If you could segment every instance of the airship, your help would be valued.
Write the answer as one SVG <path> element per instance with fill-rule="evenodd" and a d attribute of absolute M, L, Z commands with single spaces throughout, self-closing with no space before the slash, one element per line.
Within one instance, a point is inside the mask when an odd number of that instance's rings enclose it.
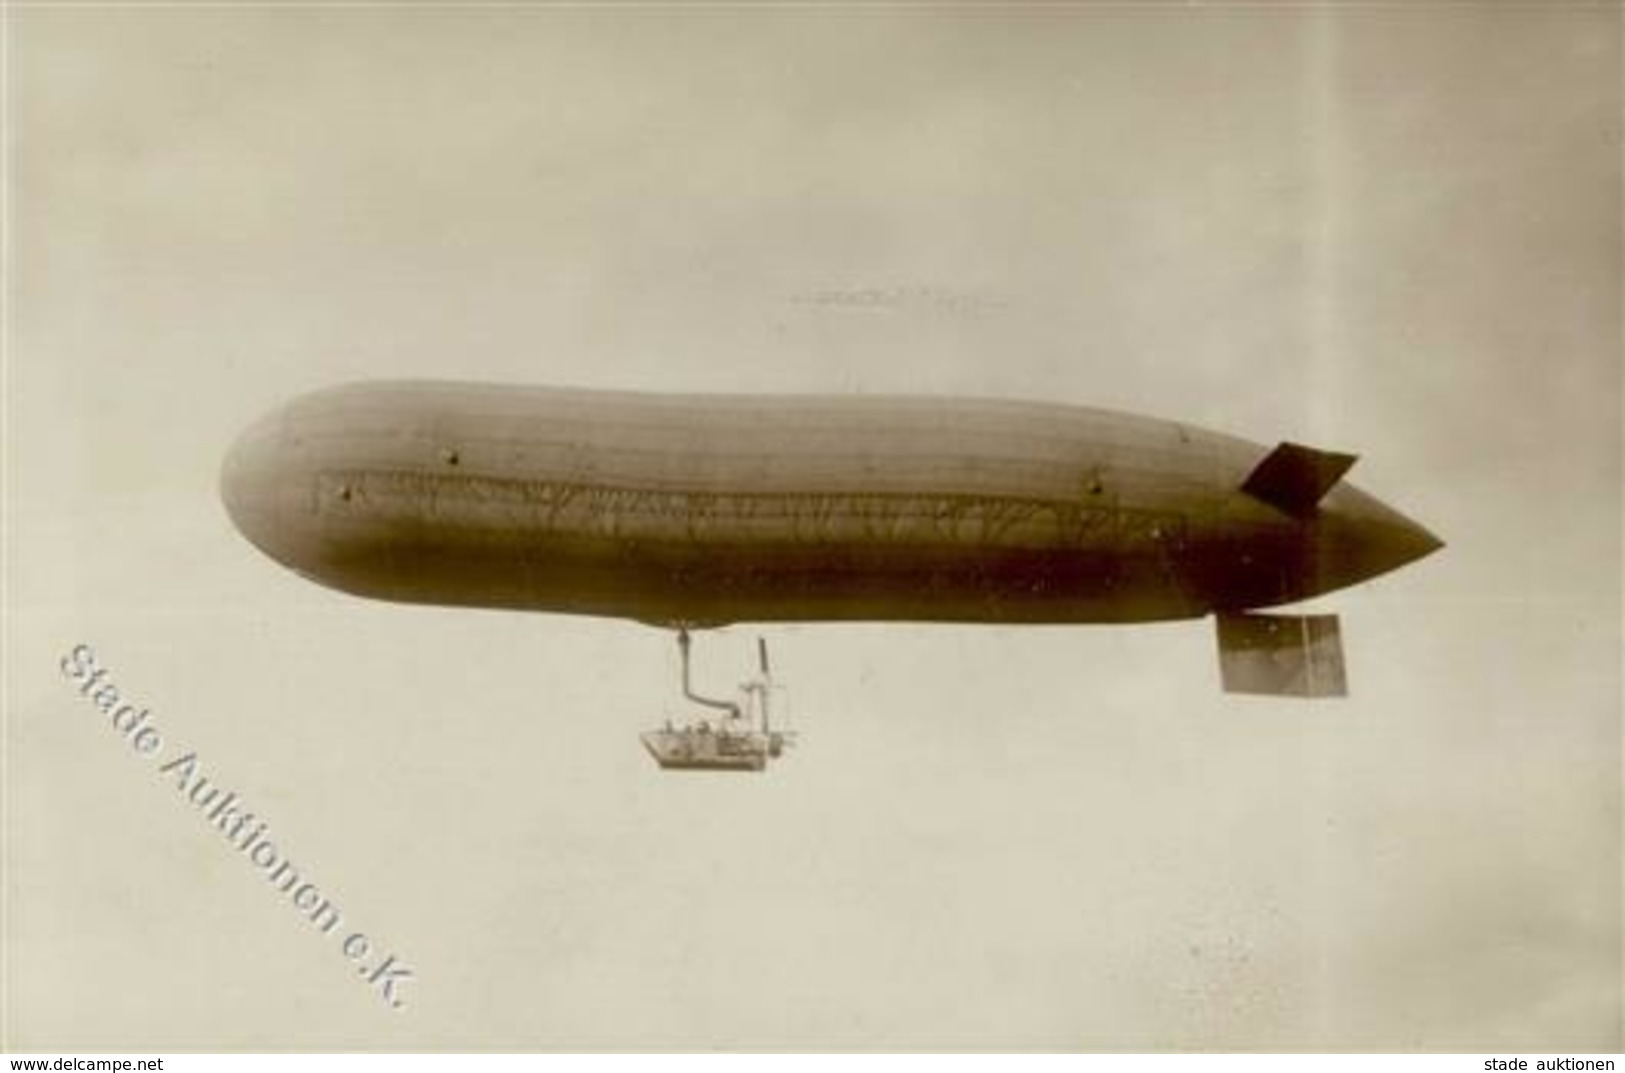
<path fill-rule="evenodd" d="M 225 455 L 220 494 L 235 527 L 267 556 L 309 580 L 349 594 L 397 602 L 618 617 L 678 631 L 685 696 L 717 710 L 717 726 L 666 728 L 643 739 L 663 767 L 758 769 L 789 740 L 767 722 L 767 652 L 741 703 L 698 695 L 688 680 L 688 631 L 740 623 L 863 621 L 1010 624 L 1127 624 L 1214 617 L 1222 685 L 1229 692 L 1301 697 L 1346 695 L 1347 682 L 1338 616 L 1264 612 L 1366 581 L 1428 555 L 1443 543 L 1419 524 L 1344 479 L 1356 456 L 1283 441 L 1272 446 L 1170 420 L 1062 403 L 935 396 L 672 394 L 436 381 L 377 381 L 339 385 L 293 399 L 249 427 Z"/>

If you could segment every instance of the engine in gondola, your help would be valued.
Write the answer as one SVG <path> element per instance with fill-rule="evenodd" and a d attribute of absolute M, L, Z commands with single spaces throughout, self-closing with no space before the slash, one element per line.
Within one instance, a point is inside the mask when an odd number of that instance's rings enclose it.
<path fill-rule="evenodd" d="M 642 743 L 663 770 L 764 771 L 769 761 L 781 756 L 785 748 L 794 743 L 794 732 L 773 727 L 771 710 L 777 686 L 772 681 L 765 640 L 758 639 L 759 676 L 740 684 L 740 701 L 716 699 L 698 694 L 690 687 L 689 638 L 687 629 L 679 629 L 683 694 L 688 700 L 721 713 L 715 721 L 703 719 L 685 726 L 674 726 L 669 719 L 664 727 L 641 734 Z"/>

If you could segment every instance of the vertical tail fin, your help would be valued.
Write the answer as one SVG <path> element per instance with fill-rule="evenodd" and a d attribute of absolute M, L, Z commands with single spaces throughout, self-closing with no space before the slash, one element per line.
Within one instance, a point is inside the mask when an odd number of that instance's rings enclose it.
<path fill-rule="evenodd" d="M 1336 615 L 1299 616 L 1264 614 L 1220 614 L 1217 618 L 1217 632 L 1223 687 L 1227 692 L 1284 696 L 1322 697 L 1347 695 L 1347 674 L 1341 645 L 1339 619 Z"/>

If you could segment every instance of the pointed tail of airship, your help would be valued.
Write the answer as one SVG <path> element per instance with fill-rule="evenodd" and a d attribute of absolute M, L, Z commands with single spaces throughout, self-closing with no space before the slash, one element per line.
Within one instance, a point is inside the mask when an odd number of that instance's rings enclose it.
<path fill-rule="evenodd" d="M 1349 695 L 1349 673 L 1342 657 L 1342 634 L 1336 615 L 1260 615 L 1256 613 L 1219 613 L 1219 673 L 1226 692 L 1301 697 L 1340 697 Z M 1355 463 L 1355 456 L 1284 442 L 1266 455 L 1241 484 L 1241 491 L 1303 522 L 1321 519 L 1321 503 Z M 1439 538 L 1394 515 L 1379 527 L 1385 539 L 1362 550 L 1362 572 L 1380 572 L 1438 548 Z M 1335 548 L 1323 548 L 1320 553 L 1350 554 Z"/>

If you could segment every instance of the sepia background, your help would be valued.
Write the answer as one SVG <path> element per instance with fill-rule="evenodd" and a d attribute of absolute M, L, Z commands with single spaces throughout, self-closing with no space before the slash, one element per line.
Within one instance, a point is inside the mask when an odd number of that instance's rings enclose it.
<path fill-rule="evenodd" d="M 1607 5 L 929 7 L 39 6 L 8 10 L 8 278 L 3 1046 L 23 1050 L 409 1049 L 1619 1049 L 1621 1045 L 1620 13 Z M 1221 695 L 1210 624 L 1050 628 L 806 624 L 767 632 L 804 741 L 764 777 L 660 774 L 635 737 L 678 709 L 672 636 L 626 621 L 383 605 L 332 593 L 274 565 L 233 531 L 217 498 L 218 463 L 240 429 L 293 395 L 347 379 L 431 377 L 659 390 L 982 394 L 1114 407 L 1361 454 L 1352 478 L 1449 541 L 1438 556 L 1314 606 L 1342 614 L 1353 696 L 1326 704 Z M 418 973 L 396 1011 L 62 679 L 57 660 L 85 641 L 166 735 L 271 822 L 276 843 L 352 920 Z M 756 632 L 743 626 L 699 637 L 696 676 L 721 688 L 749 671 Z"/>

